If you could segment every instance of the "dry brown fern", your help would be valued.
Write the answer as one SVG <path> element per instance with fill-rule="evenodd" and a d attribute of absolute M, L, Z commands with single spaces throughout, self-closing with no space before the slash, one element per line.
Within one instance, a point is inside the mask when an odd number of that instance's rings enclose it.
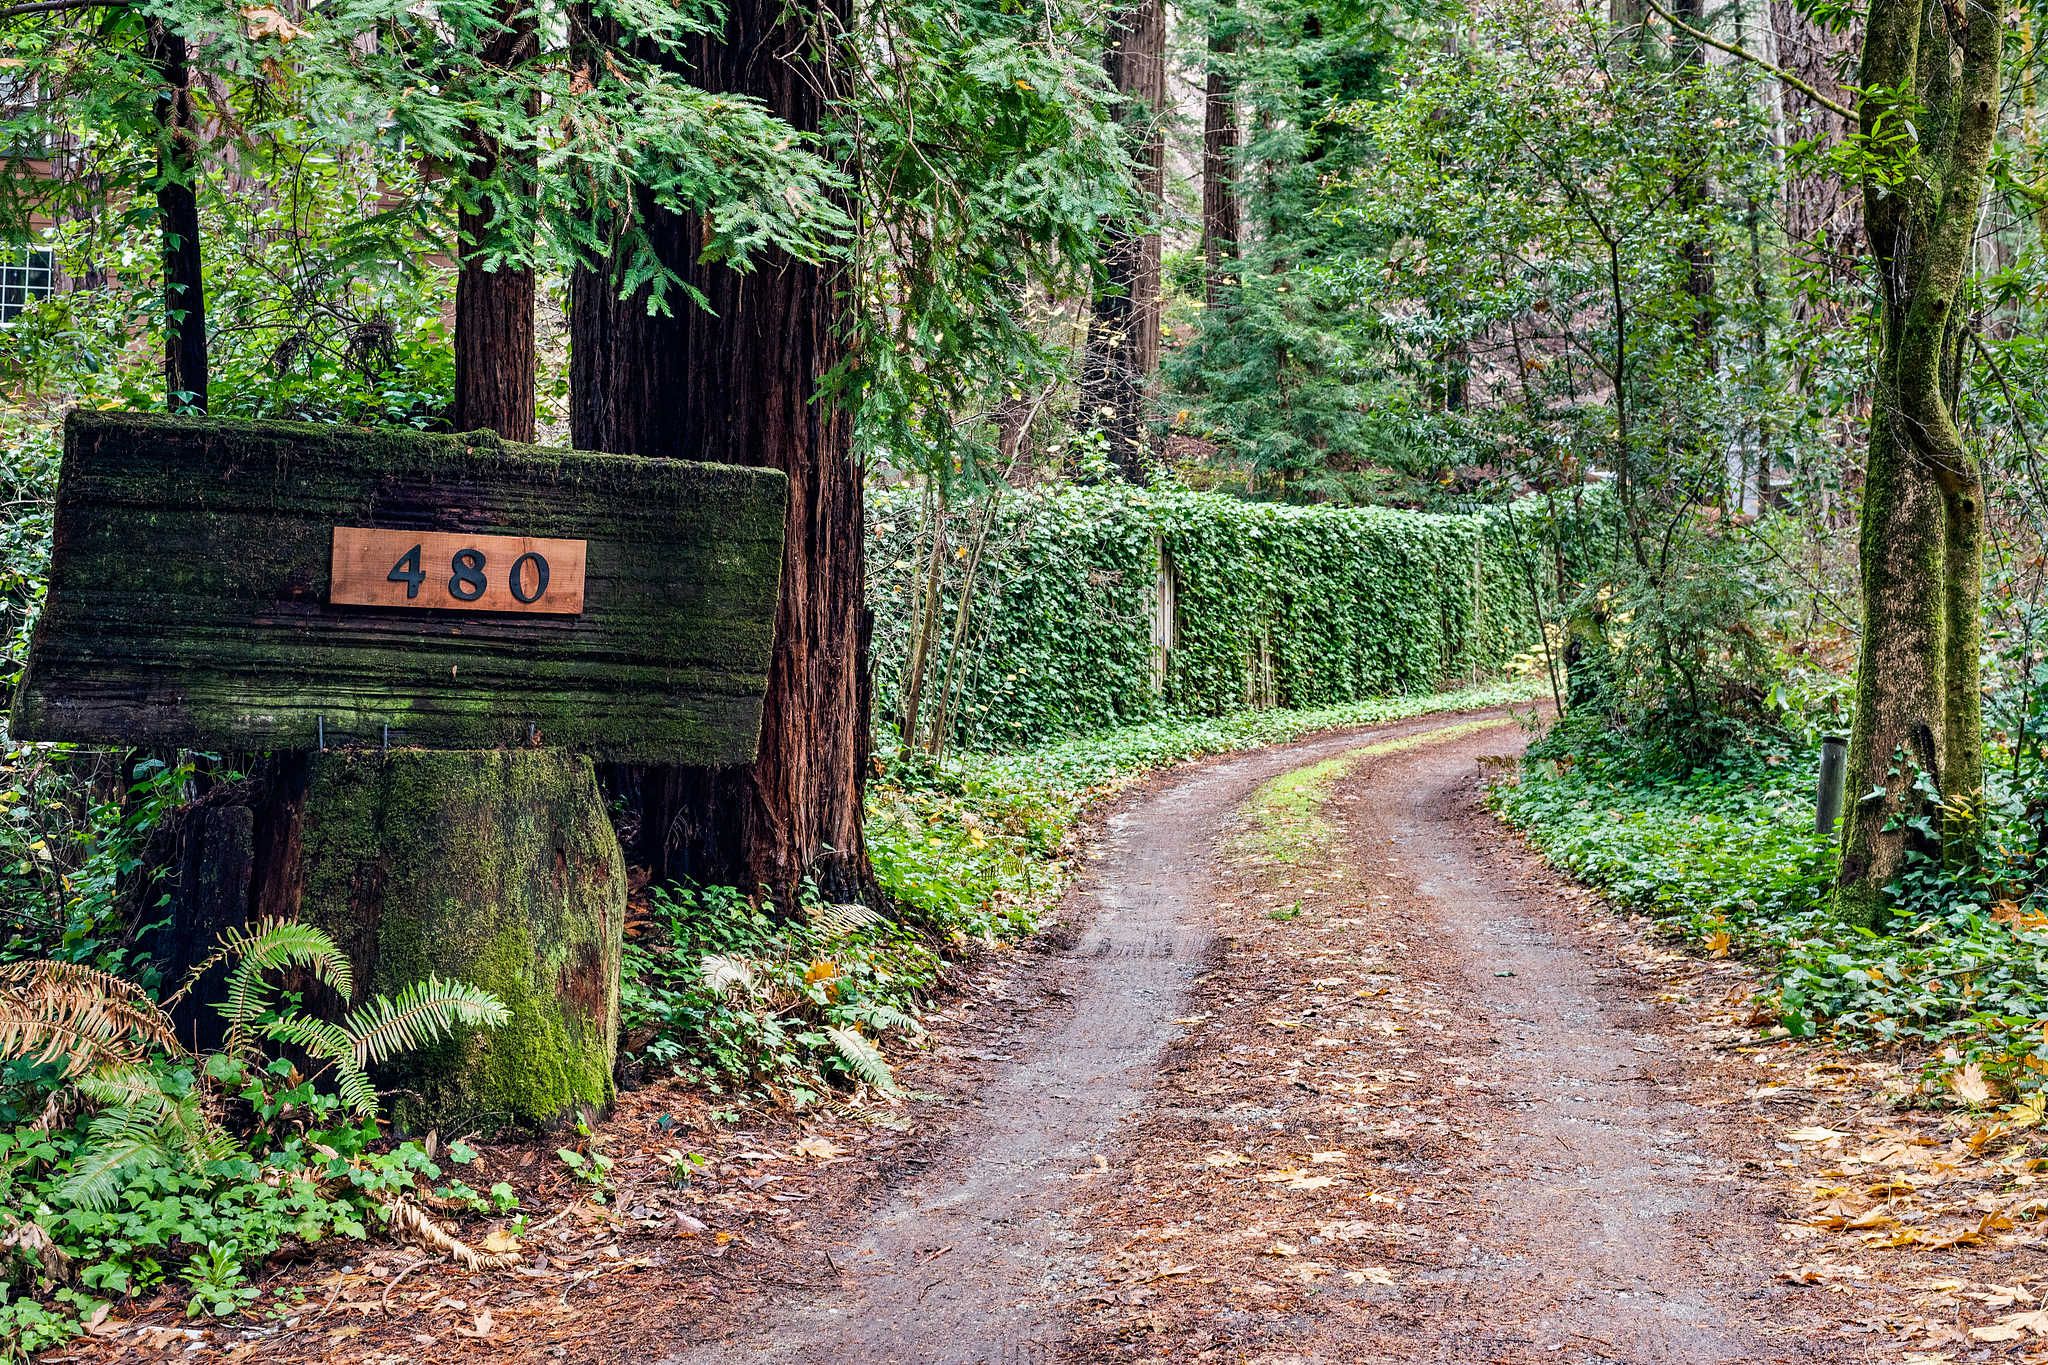
<path fill-rule="evenodd" d="M 415 1203 L 402 1196 L 379 1194 L 378 1198 L 387 1212 L 390 1228 L 394 1233 L 408 1237 L 428 1249 L 444 1253 L 468 1270 L 503 1269 L 516 1263 L 520 1258 L 517 1251 L 498 1253 L 481 1252 L 452 1234 Z"/>
<path fill-rule="evenodd" d="M 66 1079 L 97 1067 L 139 1062 L 156 1048 L 183 1056 L 172 1021 L 137 985 L 109 973 L 77 964 L 36 959 L 0 965 L 0 1056 L 25 1058 L 41 1063 L 63 1061 Z"/>

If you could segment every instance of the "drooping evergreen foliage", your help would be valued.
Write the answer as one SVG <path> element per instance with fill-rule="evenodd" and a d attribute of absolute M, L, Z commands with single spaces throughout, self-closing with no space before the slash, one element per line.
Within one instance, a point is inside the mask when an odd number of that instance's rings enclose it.
<path fill-rule="evenodd" d="M 1352 270 L 1384 254 L 1388 237 L 1378 226 L 1339 212 L 1330 192 L 1378 158 L 1376 143 L 1355 114 L 1392 94 L 1397 50 L 1393 10 L 1372 0 L 1314 0 L 1307 4 L 1230 2 L 1193 5 L 1188 14 L 1220 40 L 1204 59 L 1229 80 L 1238 108 L 1241 143 L 1233 174 L 1239 221 L 1235 264 L 1167 366 L 1167 377 L 1186 409 L 1177 426 L 1219 447 L 1251 491 L 1368 502 L 1429 465 L 1428 434 L 1413 421 L 1413 400 L 1375 361 L 1352 294 Z"/>

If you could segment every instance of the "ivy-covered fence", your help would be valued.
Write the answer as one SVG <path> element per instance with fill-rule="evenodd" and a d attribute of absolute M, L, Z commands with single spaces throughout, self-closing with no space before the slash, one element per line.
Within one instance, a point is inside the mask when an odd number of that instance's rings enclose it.
<path fill-rule="evenodd" d="M 1252 503 L 1217 494 L 1107 486 L 1052 486 L 940 511 L 930 491 L 890 489 L 870 495 L 869 590 L 875 611 L 876 729 L 885 732 L 913 709 L 921 744 L 938 728 L 967 747 L 1011 746 L 1168 715 L 1213 715 L 1248 706 L 1308 707 L 1439 687 L 1489 674 L 1539 638 L 1514 525 L 1502 508 L 1466 515 Z"/>

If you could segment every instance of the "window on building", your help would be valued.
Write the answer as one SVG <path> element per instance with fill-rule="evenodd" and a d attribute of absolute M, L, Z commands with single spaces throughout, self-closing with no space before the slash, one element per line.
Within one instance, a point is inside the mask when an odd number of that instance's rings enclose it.
<path fill-rule="evenodd" d="M 56 282 L 54 254 L 51 250 L 30 245 L 11 244 L 0 247 L 0 323 L 10 322 L 38 301 L 54 293 Z"/>

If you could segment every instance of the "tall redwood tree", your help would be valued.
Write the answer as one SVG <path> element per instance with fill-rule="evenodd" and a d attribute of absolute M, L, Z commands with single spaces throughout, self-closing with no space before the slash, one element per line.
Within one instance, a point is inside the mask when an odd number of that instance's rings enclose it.
<path fill-rule="evenodd" d="M 843 358 L 845 289 L 840 267 L 767 256 L 748 274 L 702 260 L 705 226 L 696 216 L 660 215 L 654 229 L 663 259 L 707 300 L 701 307 L 671 293 L 672 314 L 651 317 L 644 294 L 621 299 L 611 278 L 586 270 L 573 283 L 571 423 L 578 448 L 779 468 L 790 477 L 790 507 L 777 629 L 758 759 L 745 767 L 715 770 L 674 767 L 613 770 L 606 778 L 630 815 L 622 824 L 631 859 L 664 876 L 762 889 L 790 906 L 807 878 L 829 899 L 862 898 L 873 886 L 862 838 L 862 783 L 870 745 L 864 592 L 862 484 L 847 414 L 818 397 L 819 383 Z M 789 5 L 780 0 L 734 0 L 721 30 L 693 39 L 686 59 L 694 81 L 711 91 L 752 95 L 799 130 L 817 130 L 835 80 L 824 44 L 847 20 L 847 0 Z"/>
<path fill-rule="evenodd" d="M 497 206 L 485 201 L 472 207 L 458 207 L 458 249 L 463 259 L 457 279 L 453 424 L 458 431 L 489 429 L 512 441 L 532 442 L 536 431 L 535 275 L 532 269 L 501 262 L 495 269 L 478 257 L 492 230 Z M 489 36 L 480 55 L 487 66 L 509 69 L 530 58 L 535 41 L 532 15 L 515 0 L 509 0 L 503 13 L 504 29 Z M 490 181 L 498 169 L 502 150 L 490 137 L 472 129 L 470 139 L 476 159 L 469 172 L 475 181 Z"/>
<path fill-rule="evenodd" d="M 1143 479 L 1148 451 L 1145 427 L 1146 405 L 1160 360 L 1161 241 L 1150 221 L 1112 227 L 1105 249 L 1106 282 L 1093 299 L 1083 364 L 1080 413 L 1083 424 L 1106 433 L 1109 458 L 1127 480 Z M 1158 124 L 1165 102 L 1166 17 L 1164 0 L 1138 0 L 1112 16 L 1103 67 L 1118 91 L 1129 99 L 1124 115 L 1131 133 L 1139 214 L 1153 220 L 1161 210 L 1164 180 L 1163 140 Z"/>

